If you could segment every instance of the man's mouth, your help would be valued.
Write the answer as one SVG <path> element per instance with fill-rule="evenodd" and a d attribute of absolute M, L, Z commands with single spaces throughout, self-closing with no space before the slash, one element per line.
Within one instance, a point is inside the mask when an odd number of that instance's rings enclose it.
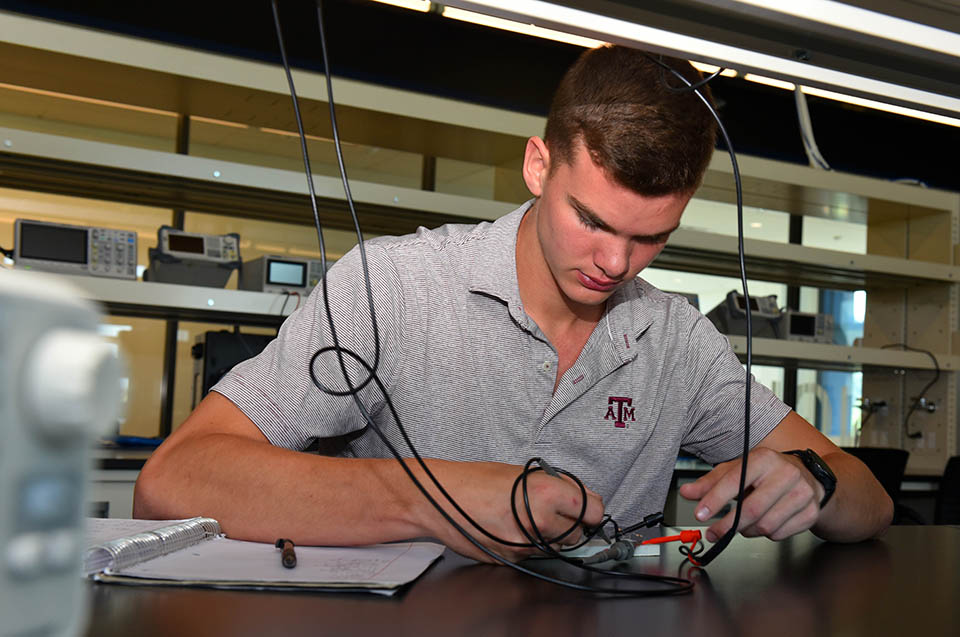
<path fill-rule="evenodd" d="M 594 278 L 587 275 L 581 271 L 578 271 L 578 277 L 582 285 L 590 289 L 598 291 L 609 291 L 615 289 L 620 283 L 620 281 L 603 278 Z"/>

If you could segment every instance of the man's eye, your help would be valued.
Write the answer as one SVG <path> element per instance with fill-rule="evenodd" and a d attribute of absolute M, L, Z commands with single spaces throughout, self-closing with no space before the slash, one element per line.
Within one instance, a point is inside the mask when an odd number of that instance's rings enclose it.
<path fill-rule="evenodd" d="M 590 219 L 582 215 L 578 215 L 581 222 L 584 226 L 590 229 L 599 229 L 600 227 L 599 225 Z"/>

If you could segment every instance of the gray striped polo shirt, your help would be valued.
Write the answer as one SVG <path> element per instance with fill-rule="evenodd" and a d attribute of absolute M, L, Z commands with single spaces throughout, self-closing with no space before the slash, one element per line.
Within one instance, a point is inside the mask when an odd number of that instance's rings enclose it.
<path fill-rule="evenodd" d="M 603 496 L 609 513 L 625 525 L 663 508 L 677 454 L 684 450 L 712 464 L 737 457 L 742 447 L 744 371 L 726 339 L 683 298 L 660 291 L 639 278 L 617 290 L 575 364 L 567 370 L 554 391 L 558 353 L 524 310 L 518 290 L 515 254 L 518 226 L 531 202 L 490 224 L 445 226 L 400 237 L 382 237 L 366 242 L 379 336 L 377 373 L 421 456 L 464 461 L 494 461 L 519 464 L 536 455 L 570 471 Z M 388 457 L 389 451 L 364 422 L 351 397 L 327 395 L 314 387 L 308 372 L 310 358 L 331 341 L 319 285 L 303 306 L 285 321 L 278 336 L 259 356 L 236 366 L 214 389 L 234 402 L 276 446 L 302 450 L 317 438 L 325 451 L 351 457 Z M 358 249 L 354 249 L 335 264 L 328 274 L 329 296 L 339 342 L 373 365 L 375 349 Z M 751 437 L 754 445 L 785 417 L 790 409 L 754 380 Z M 378 425 L 405 456 L 410 456 L 380 392 L 371 382 L 359 394 Z M 319 381 L 330 388 L 346 388 L 334 354 L 320 356 L 313 367 Z M 366 373 L 347 356 L 347 367 L 357 384 Z"/>

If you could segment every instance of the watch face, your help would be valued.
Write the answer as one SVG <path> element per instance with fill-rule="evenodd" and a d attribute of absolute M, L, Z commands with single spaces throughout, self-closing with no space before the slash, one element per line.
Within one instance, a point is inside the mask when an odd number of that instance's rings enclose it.
<path fill-rule="evenodd" d="M 820 508 L 823 508 L 835 491 L 837 481 L 835 475 L 825 461 L 811 449 L 804 450 L 793 450 L 785 452 L 800 458 L 805 466 L 824 488 L 824 496 L 820 503 Z"/>

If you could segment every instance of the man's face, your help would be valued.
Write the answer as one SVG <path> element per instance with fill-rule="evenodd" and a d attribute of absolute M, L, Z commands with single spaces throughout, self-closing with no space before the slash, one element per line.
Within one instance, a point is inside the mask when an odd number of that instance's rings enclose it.
<path fill-rule="evenodd" d="M 631 280 L 660 253 L 671 233 L 678 227 L 682 213 L 691 197 L 690 193 L 664 195 L 655 197 L 643 196 L 615 182 L 591 160 L 582 142 L 577 145 L 571 162 L 556 165 L 549 171 L 549 157 L 545 146 L 538 149 L 547 155 L 540 172 L 525 166 L 525 177 L 534 195 L 538 197 L 536 217 L 536 232 L 543 257 L 561 294 L 574 304 L 592 306 L 603 304 L 618 287 Z M 538 148 L 531 148 L 539 139 L 535 138 L 528 143 L 527 153 L 536 152 Z M 530 178 L 534 173 L 537 178 L 532 185 Z"/>

